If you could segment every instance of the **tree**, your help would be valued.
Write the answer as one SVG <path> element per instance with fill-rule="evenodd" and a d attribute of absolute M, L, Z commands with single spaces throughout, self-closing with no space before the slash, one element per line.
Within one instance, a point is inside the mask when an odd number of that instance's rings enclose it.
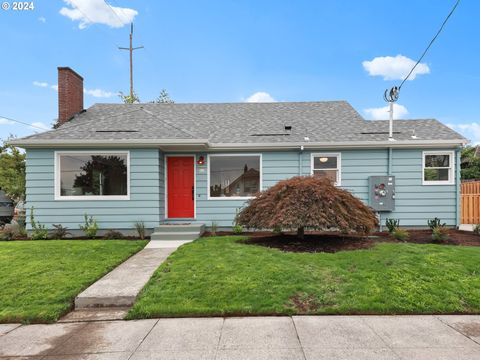
<path fill-rule="evenodd" d="M 277 184 L 264 191 L 257 193 L 256 197 L 250 200 L 245 208 L 240 211 L 236 218 L 237 224 L 250 228 L 261 229 L 271 229 L 275 228 L 288 229 L 296 229 L 298 238 L 303 239 L 305 228 L 317 230 L 337 229 L 344 232 L 368 233 L 378 226 L 378 221 L 372 209 L 367 206 L 349 192 L 335 186 L 329 178 L 318 176 L 300 176 L 278 182 Z"/>
<path fill-rule="evenodd" d="M 119 96 L 125 104 L 129 104 L 140 103 L 140 100 L 136 93 L 134 91 L 132 96 L 124 94 L 122 91 L 119 91 Z"/>
<path fill-rule="evenodd" d="M 0 188 L 13 200 L 17 202 L 25 198 L 25 154 L 23 153 L 16 147 L 8 144 L 8 141 L 14 137 L 10 136 L 7 140 L 3 141 L 0 150 Z"/>
<path fill-rule="evenodd" d="M 461 179 L 480 179 L 480 158 L 476 156 L 476 147 L 471 146 L 467 146 L 462 150 L 461 157 Z"/>
<path fill-rule="evenodd" d="M 155 103 L 174 103 L 174 102 L 170 97 L 166 89 L 162 89 L 159 96 L 154 102 Z"/>

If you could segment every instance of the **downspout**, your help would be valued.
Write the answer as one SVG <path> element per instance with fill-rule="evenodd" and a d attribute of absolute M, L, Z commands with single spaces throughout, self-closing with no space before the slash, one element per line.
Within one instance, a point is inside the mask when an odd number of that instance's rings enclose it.
<path fill-rule="evenodd" d="M 301 145 L 299 153 L 299 172 L 298 170 L 299 176 L 302 176 L 303 170 L 302 172 L 302 167 L 304 146 L 302 145 Z"/>
<path fill-rule="evenodd" d="M 461 198 L 460 194 L 461 190 L 461 148 L 457 148 L 456 151 L 455 173 L 456 183 L 455 181 L 456 187 L 456 224 L 457 230 L 461 224 L 460 223 L 460 217 L 461 209 L 460 211 L 461 203 Z"/>

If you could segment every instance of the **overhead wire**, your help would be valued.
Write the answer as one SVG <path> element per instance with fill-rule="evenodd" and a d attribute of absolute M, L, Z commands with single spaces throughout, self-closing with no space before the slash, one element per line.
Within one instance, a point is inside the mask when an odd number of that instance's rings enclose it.
<path fill-rule="evenodd" d="M 47 131 L 50 129 L 47 129 L 31 124 L 18 120 L 8 117 L 0 115 L 0 119 L 5 119 L 9 121 L 15 122 L 23 125 L 38 129 L 43 131 Z"/>
<path fill-rule="evenodd" d="M 456 9 L 460 2 L 460 0 L 457 0 L 455 4 L 443 22 L 441 26 L 426 48 L 418 60 L 407 75 L 403 80 L 399 86 L 397 91 L 401 91 L 400 90 L 403 85 L 409 78 L 415 69 L 422 60 L 430 48 L 442 31 L 446 24 L 449 19 L 452 15 Z"/>

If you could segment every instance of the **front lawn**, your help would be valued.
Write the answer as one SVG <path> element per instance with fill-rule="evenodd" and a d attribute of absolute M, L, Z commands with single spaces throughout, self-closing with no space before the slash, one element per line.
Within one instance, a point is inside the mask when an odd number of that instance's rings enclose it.
<path fill-rule="evenodd" d="M 369 249 L 331 253 L 291 253 L 265 247 L 238 242 L 243 237 L 227 236 L 203 238 L 181 247 L 161 265 L 143 291 L 139 299 L 129 313 L 129 318 L 147 318 L 169 316 L 300 314 L 306 313 L 321 314 L 381 314 L 480 313 L 480 247 L 475 247 L 423 244 L 379 243 Z"/>
<path fill-rule="evenodd" d="M 75 296 L 99 278 L 145 246 L 146 241 L 106 240 L 74 240 L 53 240 L 49 241 L 26 241 L 0 242 L 0 323 L 15 322 L 51 322 L 56 320 L 71 309 Z"/>

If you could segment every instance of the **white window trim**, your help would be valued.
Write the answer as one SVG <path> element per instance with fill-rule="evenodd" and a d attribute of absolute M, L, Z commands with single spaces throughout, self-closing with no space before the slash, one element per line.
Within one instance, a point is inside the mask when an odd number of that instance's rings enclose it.
<path fill-rule="evenodd" d="M 54 172 L 54 192 L 55 194 L 54 199 L 57 201 L 84 201 L 125 200 L 130 200 L 130 151 L 121 150 L 119 151 L 55 151 Z M 60 156 L 65 155 L 76 155 L 102 155 L 119 154 L 127 156 L 127 195 L 100 195 L 96 196 L 94 195 L 72 196 L 62 196 L 61 192 Z"/>
<path fill-rule="evenodd" d="M 335 184 L 335 186 L 341 186 L 341 175 L 342 171 L 341 160 L 341 153 L 339 152 L 325 152 L 321 153 L 311 153 L 311 175 L 315 174 L 314 173 L 314 170 L 335 170 L 335 168 L 323 169 L 314 169 L 314 158 L 317 157 L 337 157 L 337 166 L 336 170 L 338 175 Z"/>
<path fill-rule="evenodd" d="M 455 185 L 455 151 L 422 151 L 422 171 L 421 175 L 422 179 L 422 185 Z M 425 168 L 425 159 L 427 155 L 449 155 L 450 159 L 449 164 L 450 164 L 449 168 L 449 180 L 433 181 L 426 181 L 424 176 Z"/>
<path fill-rule="evenodd" d="M 170 218 L 168 215 L 168 161 L 168 157 L 192 157 L 194 161 L 194 215 L 193 219 L 195 220 L 197 216 L 197 179 L 196 175 L 197 171 L 197 158 L 196 154 L 164 154 L 164 184 L 165 198 L 164 202 L 165 208 L 165 220 L 179 220 L 185 218 Z"/>
<path fill-rule="evenodd" d="M 260 181 L 259 187 L 259 191 L 263 191 L 263 168 L 262 153 L 236 153 L 234 154 L 207 154 L 207 200 L 246 200 L 254 198 L 254 196 L 247 196 L 241 197 L 243 196 L 227 197 L 210 197 L 210 163 L 211 157 L 216 157 L 227 156 L 232 157 L 237 156 L 235 157 L 244 156 L 259 156 L 259 183 Z"/>

